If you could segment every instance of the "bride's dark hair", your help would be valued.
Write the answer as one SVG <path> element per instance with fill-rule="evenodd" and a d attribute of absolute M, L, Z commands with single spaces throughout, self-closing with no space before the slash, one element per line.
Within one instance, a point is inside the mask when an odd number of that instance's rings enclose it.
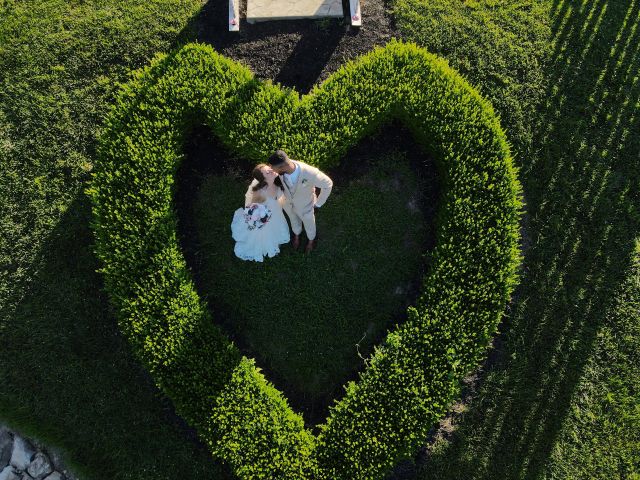
<path fill-rule="evenodd" d="M 254 192 L 266 186 L 267 183 L 263 174 L 260 168 L 267 167 L 271 167 L 270 165 L 263 163 L 258 163 L 254 168 L 252 172 L 252 177 L 258 181 L 258 184 L 253 187 L 252 190 Z M 277 176 L 274 181 L 275 185 L 284 190 L 281 180 L 279 176 Z"/>

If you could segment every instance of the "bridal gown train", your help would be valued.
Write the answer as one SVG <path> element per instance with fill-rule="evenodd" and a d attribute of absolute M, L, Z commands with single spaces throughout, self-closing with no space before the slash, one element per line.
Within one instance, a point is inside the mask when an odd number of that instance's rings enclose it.
<path fill-rule="evenodd" d="M 238 208 L 234 213 L 231 225 L 232 236 L 235 241 L 234 253 L 240 259 L 261 262 L 265 256 L 273 257 L 280 252 L 279 244 L 284 244 L 290 241 L 289 227 L 283 212 L 281 201 L 282 197 L 281 192 L 277 197 L 268 197 L 264 203 L 271 211 L 272 215 L 270 219 L 263 227 L 249 230 L 243 216 L 243 208 Z"/>

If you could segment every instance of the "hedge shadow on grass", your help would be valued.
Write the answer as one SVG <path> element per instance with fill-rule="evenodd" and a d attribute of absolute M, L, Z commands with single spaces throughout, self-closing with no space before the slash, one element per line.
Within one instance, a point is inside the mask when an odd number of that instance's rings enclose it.
<path fill-rule="evenodd" d="M 201 298 L 206 299 L 217 323 L 223 327 L 227 336 L 238 346 L 243 355 L 254 358 L 269 380 L 285 394 L 292 408 L 302 415 L 308 428 L 314 428 L 325 421 L 329 413 L 329 405 L 345 396 L 344 386 L 349 381 L 357 381 L 359 372 L 364 371 L 366 364 L 359 360 L 352 366 L 349 376 L 342 378 L 336 378 L 332 389 L 324 394 L 314 395 L 300 390 L 289 382 L 281 373 L 270 367 L 260 352 L 249 346 L 242 332 L 238 331 L 233 316 L 226 307 L 213 299 L 207 290 L 202 270 L 205 266 L 197 244 L 197 231 L 193 211 L 195 199 L 203 181 L 208 175 L 230 175 L 248 180 L 254 163 L 237 156 L 227 150 L 205 124 L 192 129 L 185 142 L 185 157 L 177 172 L 175 201 L 178 217 L 178 237 L 197 290 Z M 422 151 L 407 128 L 397 119 L 384 124 L 377 132 L 363 139 L 345 155 L 339 166 L 325 171 L 334 181 L 334 188 L 343 188 L 349 181 L 370 173 L 370 160 L 391 152 L 398 152 L 406 155 L 413 172 L 418 177 L 422 192 L 418 192 L 419 204 L 428 234 L 420 249 L 421 253 L 430 252 L 435 245 L 435 220 L 440 192 L 436 167 L 432 158 Z M 405 308 L 390 317 L 377 334 L 367 341 L 372 345 L 378 345 L 384 339 L 387 330 L 407 320 L 406 307 L 415 303 L 418 297 L 421 280 L 424 276 L 427 265 L 418 257 L 421 266 L 420 271 L 414 278 L 407 279 L 410 285 L 405 295 Z M 362 353 L 366 358 L 373 347 L 369 346 Z M 238 198 L 239 206 L 243 199 Z"/>
<path fill-rule="evenodd" d="M 0 418 L 12 428 L 23 434 L 59 448 L 70 471 L 83 478 L 115 478 L 127 473 L 133 478 L 165 478 L 192 477 L 235 479 L 227 465 L 211 457 L 209 449 L 198 437 L 195 430 L 175 413 L 172 403 L 158 390 L 149 374 L 132 355 L 130 344 L 121 334 L 103 288 L 102 278 L 96 271 L 99 263 L 92 250 L 92 233 L 89 227 L 91 212 L 88 197 L 78 193 L 38 252 L 34 265 L 37 270 L 24 296 L 13 311 L 0 310 L 0 362 L 4 367 L 2 385 L 13 385 L 21 392 L 22 400 L 19 408 L 13 402 L 4 409 L 0 394 Z"/>

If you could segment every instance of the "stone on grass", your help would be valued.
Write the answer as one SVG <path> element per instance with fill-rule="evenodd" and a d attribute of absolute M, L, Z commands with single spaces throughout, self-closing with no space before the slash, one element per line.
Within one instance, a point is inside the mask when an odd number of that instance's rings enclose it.
<path fill-rule="evenodd" d="M 48 457 L 43 452 L 38 452 L 33 459 L 31 463 L 27 469 L 28 474 L 36 480 L 41 480 L 54 470 Z"/>
<path fill-rule="evenodd" d="M 18 436 L 15 436 L 10 464 L 20 470 L 26 470 L 31 462 L 31 459 L 36 452 L 30 442 Z"/>
<path fill-rule="evenodd" d="M 20 480 L 21 476 L 15 473 L 13 468 L 11 465 L 7 465 L 4 469 L 0 471 L 0 480 Z"/>
<path fill-rule="evenodd" d="M 6 428 L 0 428 L 0 469 L 2 469 L 9 464 L 13 448 L 13 437 Z"/>

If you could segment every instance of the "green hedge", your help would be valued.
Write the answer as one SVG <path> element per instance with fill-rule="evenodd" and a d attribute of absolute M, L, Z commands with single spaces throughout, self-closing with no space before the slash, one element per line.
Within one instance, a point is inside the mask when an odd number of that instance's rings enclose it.
<path fill-rule="evenodd" d="M 207 45 L 191 44 L 170 55 L 158 55 L 149 66 L 137 72 L 122 89 L 101 133 L 96 167 L 87 194 L 91 197 L 94 215 L 92 222 L 105 285 L 116 308 L 119 324 L 140 361 L 148 368 L 160 389 L 172 399 L 179 414 L 195 427 L 214 455 L 228 461 L 240 478 L 275 478 L 380 479 L 401 459 L 411 457 L 460 390 L 460 380 L 483 359 L 518 276 L 521 193 L 505 136 L 490 104 L 441 59 L 412 44 L 393 41 L 344 66 L 307 96 L 255 79 L 247 68 L 220 55 Z M 367 361 L 368 365 L 357 382 L 348 382 L 345 396 L 331 407 L 330 415 L 317 437 L 305 428 L 301 417 L 290 409 L 285 398 L 264 377 L 251 359 L 244 358 L 217 326 L 195 289 L 176 237 L 176 213 L 172 202 L 176 169 L 182 160 L 185 135 L 195 122 L 205 122 L 229 149 L 252 161 L 263 161 L 276 148 L 284 148 L 290 155 L 325 169 L 338 165 L 348 148 L 395 116 L 411 130 L 417 142 L 435 156 L 443 184 L 437 227 L 437 244 L 432 252 L 421 296 L 403 324 L 395 327 Z"/>

